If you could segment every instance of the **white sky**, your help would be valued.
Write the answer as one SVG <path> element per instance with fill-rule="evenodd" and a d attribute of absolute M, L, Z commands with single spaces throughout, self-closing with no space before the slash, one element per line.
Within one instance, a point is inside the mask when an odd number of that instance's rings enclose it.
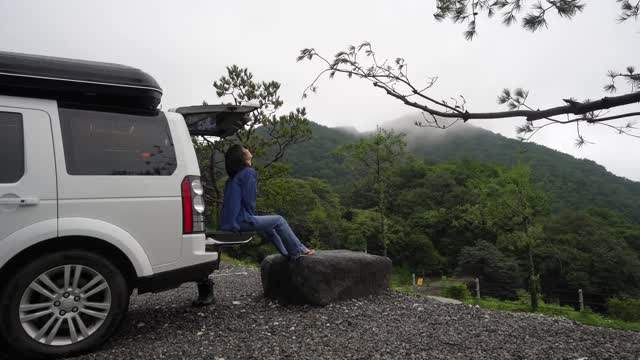
<path fill-rule="evenodd" d="M 310 120 L 329 126 L 352 126 L 364 130 L 414 111 L 360 80 L 334 79 L 321 81 L 317 94 L 301 100 L 302 91 L 322 68 L 320 63 L 296 63 L 295 58 L 302 47 L 313 47 L 329 57 L 350 45 L 370 40 L 379 58 L 405 57 L 415 82 L 422 77 L 439 76 L 439 82 L 431 95 L 441 98 L 462 94 L 467 98 L 470 111 L 502 110 L 494 101 L 503 87 L 530 89 L 530 104 L 540 108 L 563 105 L 561 98 L 593 99 L 603 96 L 607 70 L 622 70 L 628 65 L 640 66 L 640 22 L 616 23 L 619 6 L 614 0 L 585 0 L 587 8 L 572 21 L 549 16 L 550 29 L 532 34 L 517 27 L 505 28 L 498 19 L 479 19 L 479 38 L 470 43 L 463 39 L 464 26 L 434 21 L 435 0 L 357 1 L 305 1 L 301 0 L 273 1 L 178 1 L 0 0 L 0 50 L 112 62 L 138 67 L 155 77 L 164 89 L 163 108 L 217 101 L 211 82 L 224 74 L 226 65 L 235 64 L 249 68 L 258 80 L 275 80 L 282 83 L 281 93 L 287 110 L 306 105 Z M 573 144 L 576 133 L 574 127 L 552 126 L 537 134 L 534 142 L 580 157 L 592 159 L 617 174 L 640 182 L 640 139 L 617 135 L 605 128 L 584 128 L 583 135 L 595 144 L 578 149 Z M 476 121 L 472 123 L 513 138 L 518 120 Z"/>

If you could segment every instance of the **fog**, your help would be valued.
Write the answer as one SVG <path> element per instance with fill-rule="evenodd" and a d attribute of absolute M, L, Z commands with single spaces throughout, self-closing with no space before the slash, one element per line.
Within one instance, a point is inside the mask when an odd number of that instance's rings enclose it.
<path fill-rule="evenodd" d="M 549 29 L 530 34 L 517 26 L 507 28 L 498 19 L 490 20 L 480 16 L 478 22 L 478 38 L 471 43 L 463 38 L 464 26 L 434 20 L 435 0 L 381 1 L 327 1 L 315 2 L 287 0 L 275 1 L 192 1 L 184 2 L 152 0 L 128 1 L 118 0 L 97 2 L 77 0 L 46 1 L 24 0 L 18 1 L 0 0 L 0 50 L 120 63 L 141 68 L 156 78 L 164 89 L 163 109 L 217 101 L 211 82 L 225 74 L 225 66 L 232 64 L 248 67 L 258 80 L 276 80 L 282 83 L 281 94 L 287 111 L 297 107 L 307 107 L 310 120 L 328 126 L 350 126 L 362 131 L 375 129 L 377 125 L 416 112 L 363 81 L 341 77 L 321 80 L 317 93 L 303 100 L 301 94 L 322 68 L 318 62 L 295 62 L 299 49 L 313 47 L 329 57 L 351 44 L 371 41 L 379 58 L 405 57 L 414 81 L 439 76 L 437 85 L 429 95 L 442 100 L 462 94 L 467 98 L 469 111 L 493 111 L 506 109 L 496 104 L 496 97 L 504 87 L 522 87 L 531 91 L 530 104 L 540 108 L 563 105 L 562 98 L 593 99 L 604 96 L 607 70 L 622 70 L 629 65 L 640 66 L 640 23 L 632 20 L 622 24 L 615 22 L 620 7 L 616 1 L 587 1 L 587 8 L 572 21 L 553 15 L 549 17 Z M 532 141 L 579 157 L 592 159 L 618 175 L 640 181 L 638 154 L 640 139 L 623 136 L 603 127 L 586 127 L 580 131 L 592 144 L 578 149 L 574 144 L 576 129 L 572 126 L 552 126 L 536 134 Z M 515 129 L 522 119 L 470 121 L 473 125 L 515 138 Z"/>

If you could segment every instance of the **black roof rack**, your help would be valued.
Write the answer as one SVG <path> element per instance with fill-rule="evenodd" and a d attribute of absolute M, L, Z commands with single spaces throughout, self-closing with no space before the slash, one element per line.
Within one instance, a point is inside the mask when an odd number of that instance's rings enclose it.
<path fill-rule="evenodd" d="M 103 106 L 116 109 L 150 112 L 156 112 L 162 96 L 162 89 L 153 77 L 138 69 L 116 64 L 25 54 L 5 52 L 0 52 L 0 95 L 32 97 L 54 99 L 59 101 L 63 105 L 80 106 L 84 105 L 97 106 Z"/>

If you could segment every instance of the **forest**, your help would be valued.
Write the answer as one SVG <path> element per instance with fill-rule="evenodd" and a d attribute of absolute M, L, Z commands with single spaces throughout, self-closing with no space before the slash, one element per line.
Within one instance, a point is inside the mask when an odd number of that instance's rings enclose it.
<path fill-rule="evenodd" d="M 257 214 L 278 214 L 284 216 L 302 241 L 316 249 L 348 249 L 389 256 L 396 270 L 428 276 L 470 276 L 480 278 L 485 295 L 502 299 L 516 299 L 520 288 L 532 294 L 532 304 L 539 296 L 546 302 L 573 303 L 577 289 L 582 289 L 586 302 L 603 310 L 610 298 L 640 298 L 640 184 L 614 175 L 593 161 L 581 160 L 536 144 L 514 140 L 477 128 L 448 135 L 440 141 L 432 141 L 415 126 L 395 131 L 393 122 L 368 133 L 359 133 L 350 129 L 328 128 L 309 121 L 303 108 L 278 116 L 274 114 L 284 105 L 277 95 L 279 84 L 254 82 L 252 73 L 234 66 L 214 85 L 220 98 L 233 93 L 237 104 L 256 99 L 263 106 L 252 115 L 246 126 L 233 137 L 214 142 L 208 139 L 194 141 L 207 189 L 210 226 L 214 229 L 221 201 L 220 191 L 226 181 L 222 153 L 230 143 L 242 143 L 255 153 L 254 164 L 258 172 Z M 231 256 L 259 262 L 276 248 L 258 236 L 250 245 L 226 250 Z"/>

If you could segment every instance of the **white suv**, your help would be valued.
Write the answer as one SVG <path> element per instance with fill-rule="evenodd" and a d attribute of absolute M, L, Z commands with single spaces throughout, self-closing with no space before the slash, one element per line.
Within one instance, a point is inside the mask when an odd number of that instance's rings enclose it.
<path fill-rule="evenodd" d="M 0 340 L 15 350 L 29 356 L 55 357 L 86 351 L 101 343 L 115 331 L 127 310 L 131 292 L 135 289 L 140 293 L 161 291 L 204 278 L 219 266 L 218 252 L 206 249 L 203 188 L 197 159 L 191 140 L 190 127 L 200 135 L 230 134 L 243 124 L 242 109 L 217 106 L 184 108 L 184 116 L 177 112 L 162 112 L 157 110 L 162 92 L 155 80 L 139 70 L 118 65 L 0 52 Z M 222 119 L 224 113 L 237 115 Z"/>

